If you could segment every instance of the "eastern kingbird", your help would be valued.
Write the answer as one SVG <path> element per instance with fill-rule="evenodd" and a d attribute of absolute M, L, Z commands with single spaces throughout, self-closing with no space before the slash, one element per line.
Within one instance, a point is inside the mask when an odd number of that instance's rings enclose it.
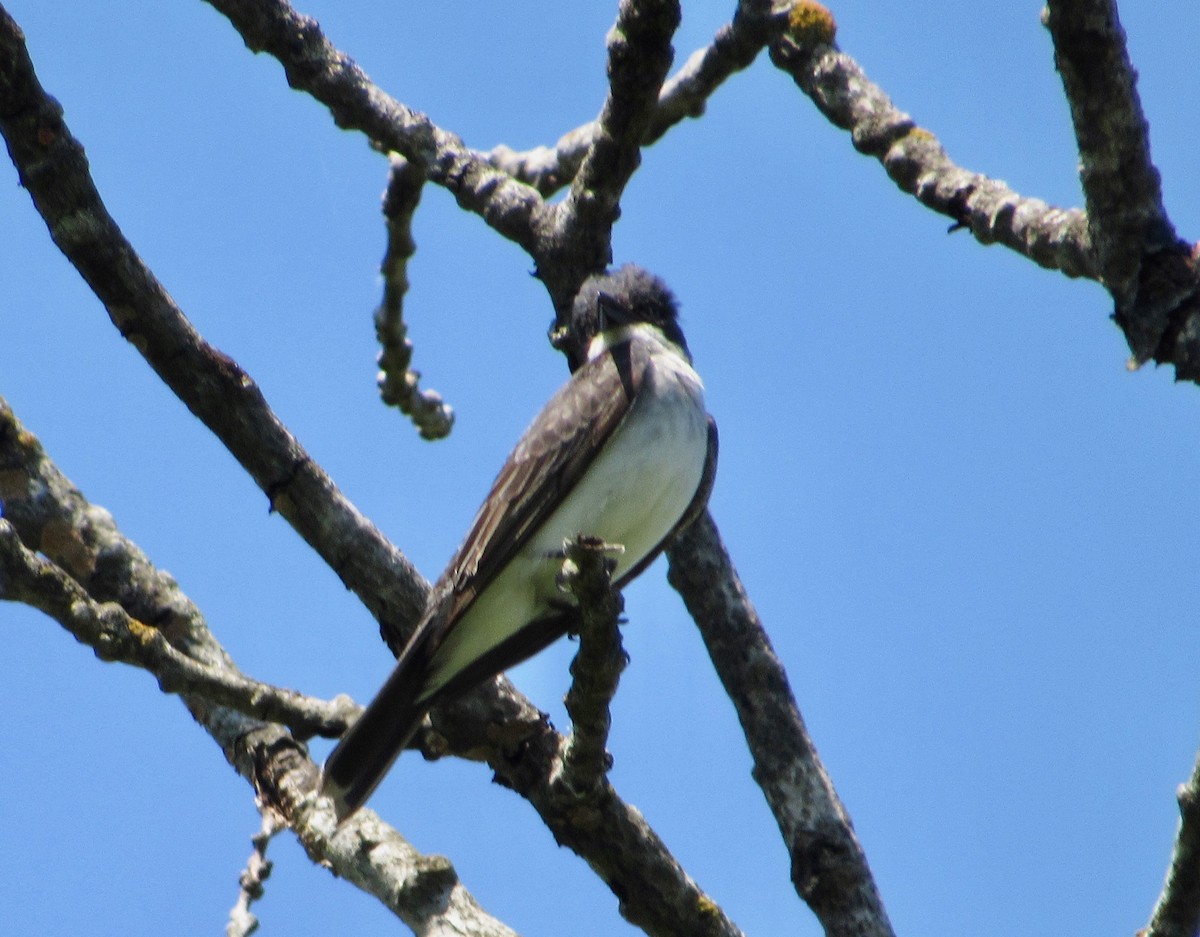
<path fill-rule="evenodd" d="M 426 613 L 379 693 L 331 753 L 323 768 L 322 791 L 333 799 L 339 818 L 347 817 L 366 801 L 436 701 L 457 695 L 538 652 L 568 631 L 578 614 L 574 598 L 557 587 L 565 539 L 584 534 L 621 546 L 611 580 L 620 589 L 647 567 L 677 531 L 691 522 L 705 507 L 716 469 L 717 437 L 715 424 L 705 411 L 702 381 L 693 369 L 672 294 L 662 281 L 637 266 L 627 265 L 612 273 L 589 278 L 575 299 L 569 326 L 555 343 L 566 346 L 575 372 L 543 408 L 506 460 L 463 543 L 432 590 Z"/>

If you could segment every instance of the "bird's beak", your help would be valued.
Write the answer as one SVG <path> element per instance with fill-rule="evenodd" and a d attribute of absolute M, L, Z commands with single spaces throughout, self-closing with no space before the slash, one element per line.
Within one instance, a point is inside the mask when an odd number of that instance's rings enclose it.
<path fill-rule="evenodd" d="M 604 292 L 599 292 L 597 298 L 598 321 L 597 326 L 597 333 L 602 332 L 614 326 L 621 324 L 621 306 L 612 295 Z"/>

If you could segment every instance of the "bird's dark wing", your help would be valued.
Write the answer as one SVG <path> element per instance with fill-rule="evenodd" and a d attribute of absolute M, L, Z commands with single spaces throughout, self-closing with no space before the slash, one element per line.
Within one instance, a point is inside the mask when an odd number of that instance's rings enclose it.
<path fill-rule="evenodd" d="M 453 676 L 434 696 L 423 696 L 431 661 L 452 627 L 550 515 L 583 474 L 628 411 L 640 388 L 649 358 L 645 346 L 636 339 L 615 346 L 583 365 L 549 401 L 508 457 L 464 541 L 433 590 L 427 614 L 398 659 L 396 667 L 370 705 L 333 750 L 323 769 L 323 791 L 333 799 L 340 819 L 347 816 L 364 803 L 410 739 L 435 699 L 452 696 L 534 654 L 563 634 L 571 620 L 568 611 L 534 621 Z"/>
<path fill-rule="evenodd" d="M 449 586 L 444 599 L 449 604 L 443 627 L 449 629 L 542 525 L 581 478 L 628 411 L 641 386 L 649 356 L 644 344 L 637 339 L 619 344 L 586 363 L 552 397 L 507 458 L 463 543 L 440 580 Z"/>

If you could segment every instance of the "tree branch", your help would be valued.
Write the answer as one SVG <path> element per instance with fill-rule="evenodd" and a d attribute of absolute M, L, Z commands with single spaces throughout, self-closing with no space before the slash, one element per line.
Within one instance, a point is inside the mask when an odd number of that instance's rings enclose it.
<path fill-rule="evenodd" d="M 1054 43 L 1056 63 L 1070 108 L 1080 155 L 1080 176 L 1086 201 L 1090 234 L 1098 260 L 1098 273 L 1115 300 L 1115 319 L 1124 331 L 1136 366 L 1150 360 L 1175 364 L 1178 379 L 1200 380 L 1200 279 L 1192 249 L 1177 236 L 1163 205 L 1159 174 L 1151 161 L 1148 128 L 1136 89 L 1136 74 L 1128 58 L 1124 35 L 1113 0 L 1049 0 L 1044 18 Z"/>
<path fill-rule="evenodd" d="M 224 444 L 270 499 L 271 504 L 332 568 L 369 609 L 396 648 L 422 614 L 427 585 L 412 565 L 343 495 L 275 415 L 252 379 L 235 362 L 202 338 L 134 250 L 107 211 L 90 176 L 83 149 L 63 120 L 61 107 L 40 87 L 18 26 L 0 10 L 0 101 L 0 127 L 20 176 L 57 245 L 104 304 L 113 323 L 171 389 Z"/>
<path fill-rule="evenodd" d="M 1198 756 L 1191 777 L 1176 793 L 1181 816 L 1179 828 L 1165 883 L 1144 937 L 1196 937 L 1200 932 L 1200 756 Z"/>
<path fill-rule="evenodd" d="M 602 778 L 584 801 L 559 781 L 563 737 L 550 730 L 528 740 L 519 762 L 488 758 L 499 782 L 518 791 L 534 805 L 559 843 L 580 855 L 619 897 L 621 916 L 650 935 L 738 937 L 741 933 L 716 902 L 703 892 L 677 861 L 638 810 L 622 801 L 607 778 Z M 597 848 L 593 840 L 603 840 L 604 848 Z"/>
<path fill-rule="evenodd" d="M 372 815 L 354 834 L 332 838 L 336 822 L 332 809 L 315 796 L 318 769 L 308 757 L 307 748 L 282 727 L 256 719 L 186 691 L 180 695 L 194 718 L 209 732 L 236 770 L 255 786 L 263 810 L 274 811 L 292 827 L 311 859 L 370 893 L 418 933 L 460 937 L 464 930 L 494 937 L 511 937 L 512 931 L 482 911 L 442 857 L 424 857 Z M 90 504 L 49 459 L 35 437 L 20 425 L 8 405 L 0 398 L 0 494 L 6 515 L 1 527 L 16 530 L 25 544 L 34 544 L 55 566 L 68 571 L 92 602 L 119 604 L 125 613 L 142 622 L 153 622 L 175 647 L 211 667 L 239 671 L 211 633 L 200 613 L 170 576 L 155 568 L 138 548 L 120 533 L 107 511 Z"/>
<path fill-rule="evenodd" d="M 784 671 L 722 543 L 711 517 L 707 512 L 677 537 L 667 552 L 670 562 L 669 581 L 681 594 L 702 635 L 716 671 L 737 712 L 754 761 L 754 776 L 764 793 L 791 856 L 793 885 L 821 922 L 828 937 L 892 937 L 893 933 L 866 859 L 847 814 L 807 732 Z"/>
<path fill-rule="evenodd" d="M 259 719 L 287 725 L 300 740 L 316 735 L 339 737 L 361 710 L 346 696 L 329 702 L 255 681 L 226 666 L 207 666 L 174 649 L 159 630 L 131 617 L 116 602 L 100 603 L 92 600 L 76 581 L 52 561 L 37 556 L 23 545 L 12 523 L 0 518 L 0 599 L 21 602 L 40 610 L 56 620 L 78 640 L 92 648 L 101 660 L 134 665 L 153 673 L 164 693 L 201 697 Z"/>
<path fill-rule="evenodd" d="M 619 198 L 640 161 L 641 144 L 648 131 L 674 53 L 670 42 L 680 20 L 679 0 L 622 0 L 616 21 L 607 39 L 609 91 L 596 124 L 596 131 L 566 199 L 556 207 L 553 230 L 534 256 L 558 312 L 560 324 L 565 322 L 574 295 L 587 276 L 605 268 L 611 260 L 611 229 L 619 214 Z"/>
<path fill-rule="evenodd" d="M 1101 276 L 1119 302 L 1129 302 L 1136 294 L 1140 260 L 1148 249 L 1160 249 L 1175 243 L 1175 234 L 1163 206 L 1159 175 L 1150 158 L 1149 131 L 1136 89 L 1136 77 L 1127 54 L 1115 4 L 1107 0 L 1062 0 L 1047 4 L 1045 20 L 1055 46 L 1055 60 L 1069 104 L 1080 153 L 1080 176 L 1087 202 L 1089 226 Z"/>
<path fill-rule="evenodd" d="M 708 99 L 728 77 L 752 64 L 760 51 L 786 27 L 789 2 L 780 6 L 771 0 L 740 0 L 732 22 L 719 29 L 709 45 L 694 52 L 685 63 L 662 87 L 645 135 L 641 142 L 643 147 L 653 144 L 684 119 L 703 115 Z M 563 135 L 553 147 L 540 147 L 519 153 L 504 145 L 497 146 L 488 155 L 489 163 L 537 189 L 542 195 L 548 197 L 573 180 L 599 132 L 597 121 L 591 121 Z"/>
<path fill-rule="evenodd" d="M 425 115 L 409 108 L 378 88 L 348 55 L 338 50 L 323 34 L 316 20 L 297 12 L 286 0 L 205 0 L 229 19 L 252 51 L 269 53 L 282 64 L 290 87 L 307 93 L 328 107 L 338 127 L 361 131 L 381 151 L 397 151 L 420 166 L 432 182 L 450 189 L 463 209 L 479 215 L 496 231 L 533 254 L 548 210 L 538 192 L 490 166 L 484 156 L 468 148 L 459 137 L 438 127 Z"/>
<path fill-rule="evenodd" d="M 853 145 L 859 152 L 877 159 L 900 189 L 930 208 L 953 219 L 957 226 L 965 227 L 983 244 L 1000 243 L 1041 265 L 1075 277 L 1097 278 L 1100 271 L 1088 237 L 1086 217 L 1078 209 L 1056 209 L 1037 199 L 1020 196 L 1002 182 L 954 165 L 932 132 L 917 126 L 909 115 L 897 109 L 881 88 L 870 81 L 856 62 L 834 45 L 835 26 L 829 12 L 810 0 L 801 0 L 793 9 L 793 28 L 769 48 L 773 63 L 788 74 L 832 124 L 850 132 Z"/>
<path fill-rule="evenodd" d="M 420 372 L 410 369 L 413 348 L 403 317 L 403 300 L 408 289 L 407 262 L 417 249 L 412 237 L 412 219 L 419 202 L 425 179 L 424 173 L 418 165 L 395 153 L 390 158 L 389 181 L 383 204 L 383 213 L 387 222 L 387 247 L 381 269 L 384 282 L 384 297 L 375 314 L 376 335 L 380 344 L 378 385 L 383 402 L 398 409 L 412 420 L 423 438 L 431 440 L 444 438 L 449 434 L 454 421 L 454 411 L 437 392 L 419 389 Z"/>

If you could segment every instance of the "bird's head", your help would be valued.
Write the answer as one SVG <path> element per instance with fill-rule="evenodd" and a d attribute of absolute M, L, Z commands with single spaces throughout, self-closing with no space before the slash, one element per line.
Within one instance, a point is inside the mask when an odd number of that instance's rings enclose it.
<path fill-rule="evenodd" d="M 569 326 L 554 338 L 555 346 L 566 350 L 573 370 L 598 351 L 601 346 L 592 342 L 599 336 L 612 341 L 622 329 L 643 324 L 657 328 L 690 361 L 690 354 L 678 321 L 678 307 L 676 299 L 663 281 L 641 267 L 627 263 L 614 272 L 594 275 L 584 282 L 574 301 Z"/>

